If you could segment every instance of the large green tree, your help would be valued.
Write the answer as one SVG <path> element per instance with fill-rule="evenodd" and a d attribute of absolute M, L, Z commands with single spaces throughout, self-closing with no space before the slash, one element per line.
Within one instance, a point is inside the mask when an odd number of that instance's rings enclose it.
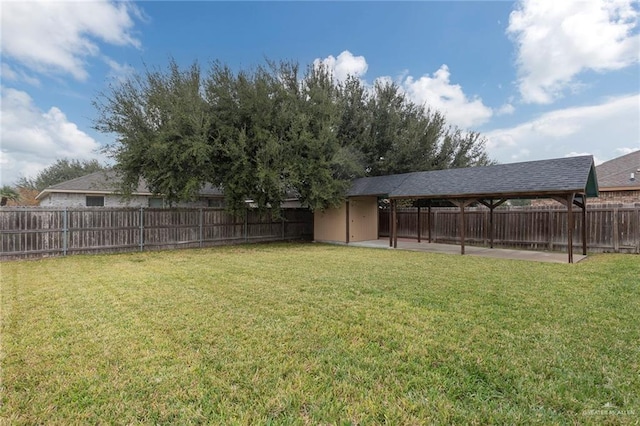
<path fill-rule="evenodd" d="M 231 68 L 219 63 L 214 63 L 204 86 L 204 92 L 210 109 L 211 121 L 208 141 L 212 150 L 213 172 L 210 181 L 224 188 L 228 208 L 236 212 L 244 209 L 245 201 L 251 199 L 261 210 L 273 205 L 275 213 L 290 187 L 289 176 L 284 173 L 289 169 L 290 143 L 286 133 L 289 124 L 282 119 L 287 108 L 295 111 L 295 100 L 290 98 L 284 85 L 278 80 L 276 72 L 277 67 L 274 63 L 267 67 L 259 67 L 251 71 L 232 72 Z M 296 72 L 283 64 L 279 67 L 284 71 Z"/>
<path fill-rule="evenodd" d="M 337 132 L 342 141 L 357 150 L 359 160 L 365 174 L 371 176 L 459 167 L 487 165 L 492 163 L 485 151 L 485 141 L 478 132 L 466 132 L 447 124 L 445 116 L 440 112 L 417 105 L 409 100 L 406 95 L 395 83 L 387 81 L 377 81 L 371 90 L 367 90 L 359 79 L 349 78 L 341 87 L 339 94 L 340 120 Z"/>
<path fill-rule="evenodd" d="M 313 209 L 322 209 L 341 200 L 353 174 L 346 149 L 341 144 L 335 128 L 339 111 L 336 100 L 337 90 L 327 69 L 320 67 L 309 67 L 302 82 L 302 89 L 295 121 L 296 128 L 290 139 L 294 154 L 290 161 L 294 186 L 301 196 L 305 204 Z"/>
<path fill-rule="evenodd" d="M 65 181 L 84 176 L 91 173 L 105 170 L 107 168 L 96 160 L 80 160 L 70 159 L 57 159 L 53 164 L 49 165 L 35 176 L 31 178 L 25 177 L 20 178 L 16 183 L 16 187 L 34 190 L 41 191 L 48 187 Z"/>
<path fill-rule="evenodd" d="M 112 85 L 94 101 L 98 113 L 94 126 L 99 131 L 115 134 L 116 140 L 108 149 L 123 177 L 124 192 L 133 189 L 142 176 L 153 192 L 162 194 L 171 201 L 193 199 L 204 185 L 213 184 L 224 189 L 228 210 L 242 212 L 250 198 L 261 209 L 270 208 L 277 215 L 279 206 L 288 193 L 295 192 L 303 204 L 315 210 L 337 204 L 342 200 L 351 179 L 362 176 L 488 164 L 483 138 L 476 132 L 466 132 L 448 125 L 443 114 L 412 103 L 396 84 L 385 82 L 376 83 L 372 89 L 353 76 L 337 84 L 328 69 L 321 66 L 310 66 L 301 74 L 298 64 L 287 62 L 271 62 L 246 70 L 236 71 L 217 61 L 204 74 L 196 63 L 183 70 L 172 59 L 166 69 L 146 70 L 124 82 Z"/>
<path fill-rule="evenodd" d="M 96 130 L 117 135 L 116 143 L 108 147 L 108 151 L 116 161 L 115 169 L 121 174 L 124 192 L 128 193 L 138 185 L 139 178 L 144 177 L 151 192 L 163 194 L 170 202 L 194 199 L 203 183 L 212 177 L 215 165 L 212 161 L 212 149 L 208 137 L 212 117 L 208 106 L 201 94 L 202 85 L 200 68 L 196 63 L 186 70 L 180 70 L 175 61 L 171 61 L 167 70 L 148 70 L 142 75 L 137 75 L 122 83 L 114 83 L 94 104 L 100 114 L 95 123 Z"/>

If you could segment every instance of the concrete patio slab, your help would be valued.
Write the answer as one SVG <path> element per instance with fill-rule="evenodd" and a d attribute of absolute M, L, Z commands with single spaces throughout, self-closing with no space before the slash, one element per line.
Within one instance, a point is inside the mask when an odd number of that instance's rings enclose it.
<path fill-rule="evenodd" d="M 465 255 L 496 258 L 558 263 L 568 263 L 568 257 L 567 253 L 523 250 L 503 249 L 472 246 L 465 245 Z M 416 240 L 398 239 L 398 245 L 397 249 L 404 250 L 460 255 L 460 245 L 421 242 L 419 244 Z M 390 249 L 388 238 L 358 242 L 352 242 L 348 244 L 349 246 Z M 578 263 L 588 256 L 574 253 L 574 263 Z"/>

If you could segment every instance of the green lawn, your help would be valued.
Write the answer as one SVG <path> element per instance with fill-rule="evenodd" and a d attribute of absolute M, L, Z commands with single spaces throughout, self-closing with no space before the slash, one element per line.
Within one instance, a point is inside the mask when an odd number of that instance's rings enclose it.
<path fill-rule="evenodd" d="M 2 396 L 1 417 L 9 424 L 159 423 L 292 424 L 418 424 L 441 423 L 472 424 L 584 423 L 637 424 L 640 418 L 640 257 L 636 255 L 595 255 L 578 264 L 552 264 L 313 244 L 265 244 L 178 251 L 73 257 L 1 264 Z"/>

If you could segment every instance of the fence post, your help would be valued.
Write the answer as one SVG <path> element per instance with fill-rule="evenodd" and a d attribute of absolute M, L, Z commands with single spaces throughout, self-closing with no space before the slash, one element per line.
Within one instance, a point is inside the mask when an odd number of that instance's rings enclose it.
<path fill-rule="evenodd" d="M 619 230 L 618 211 L 618 207 L 614 205 L 612 215 L 613 213 L 613 245 L 614 251 L 615 253 L 619 253 Z"/>
<path fill-rule="evenodd" d="M 141 206 L 139 215 L 140 229 L 139 241 L 140 251 L 144 251 L 144 207 L 142 207 Z"/>
<path fill-rule="evenodd" d="M 203 217 L 204 215 L 203 210 L 201 207 L 199 210 L 199 246 L 202 247 L 203 247 Z"/>
<path fill-rule="evenodd" d="M 285 218 L 283 213 L 281 221 L 282 227 L 282 240 L 285 240 L 285 234 L 286 236 L 285 229 Z"/>
<path fill-rule="evenodd" d="M 245 243 L 248 242 L 248 210 L 249 209 L 245 208 L 244 220 L 243 229 Z"/>
<path fill-rule="evenodd" d="M 432 211 L 431 204 L 429 204 L 427 212 L 427 218 L 428 238 L 428 242 L 430 243 L 432 242 L 432 238 L 431 219 L 431 213 Z"/>
<path fill-rule="evenodd" d="M 65 208 L 63 214 L 63 256 L 67 256 L 68 246 L 68 212 L 67 208 Z"/>
<path fill-rule="evenodd" d="M 419 205 L 417 208 L 417 230 L 418 228 L 417 235 L 417 240 L 419 244 L 421 241 L 421 230 L 422 226 L 421 221 L 421 208 Z"/>
<path fill-rule="evenodd" d="M 484 209 L 483 214 L 483 246 L 486 247 L 488 242 L 489 224 L 489 211 Z"/>
<path fill-rule="evenodd" d="M 433 242 L 436 243 L 437 243 L 437 239 L 438 221 L 438 210 L 435 210 L 433 220 Z M 431 243 L 431 239 L 430 237 L 430 241 Z"/>
<path fill-rule="evenodd" d="M 636 208 L 636 214 L 637 218 L 636 223 L 636 239 L 637 237 L 636 252 L 638 254 L 640 254 L 640 204 L 635 204 Z"/>
<path fill-rule="evenodd" d="M 549 206 L 548 209 L 548 227 L 547 225 L 548 233 L 548 249 L 549 251 L 553 251 L 553 211 Z"/>

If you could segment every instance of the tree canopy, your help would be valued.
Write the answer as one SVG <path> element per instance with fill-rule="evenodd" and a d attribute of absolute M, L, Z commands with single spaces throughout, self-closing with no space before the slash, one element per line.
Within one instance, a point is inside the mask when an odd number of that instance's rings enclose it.
<path fill-rule="evenodd" d="M 378 81 L 372 88 L 353 76 L 342 82 L 335 82 L 329 70 L 321 66 L 308 66 L 303 73 L 297 63 L 270 61 L 249 70 L 234 71 L 225 64 L 214 62 L 205 74 L 196 62 L 183 70 L 172 59 L 166 69 L 149 69 L 122 82 L 114 83 L 93 101 L 98 113 L 93 126 L 99 131 L 116 135 L 115 143 L 107 148 L 123 178 L 123 189 L 126 193 L 136 186 L 140 177 L 145 179 L 151 191 L 165 196 L 170 202 L 194 199 L 204 184 L 213 184 L 224 189 L 228 209 L 235 212 L 243 211 L 246 200 L 251 199 L 261 210 L 270 207 L 278 214 L 278 207 L 289 193 L 295 193 L 304 205 L 314 210 L 323 209 L 341 202 L 351 180 L 357 177 L 490 164 L 482 138 L 477 132 L 467 132 L 447 124 L 443 114 L 412 103 L 396 84 Z"/>

